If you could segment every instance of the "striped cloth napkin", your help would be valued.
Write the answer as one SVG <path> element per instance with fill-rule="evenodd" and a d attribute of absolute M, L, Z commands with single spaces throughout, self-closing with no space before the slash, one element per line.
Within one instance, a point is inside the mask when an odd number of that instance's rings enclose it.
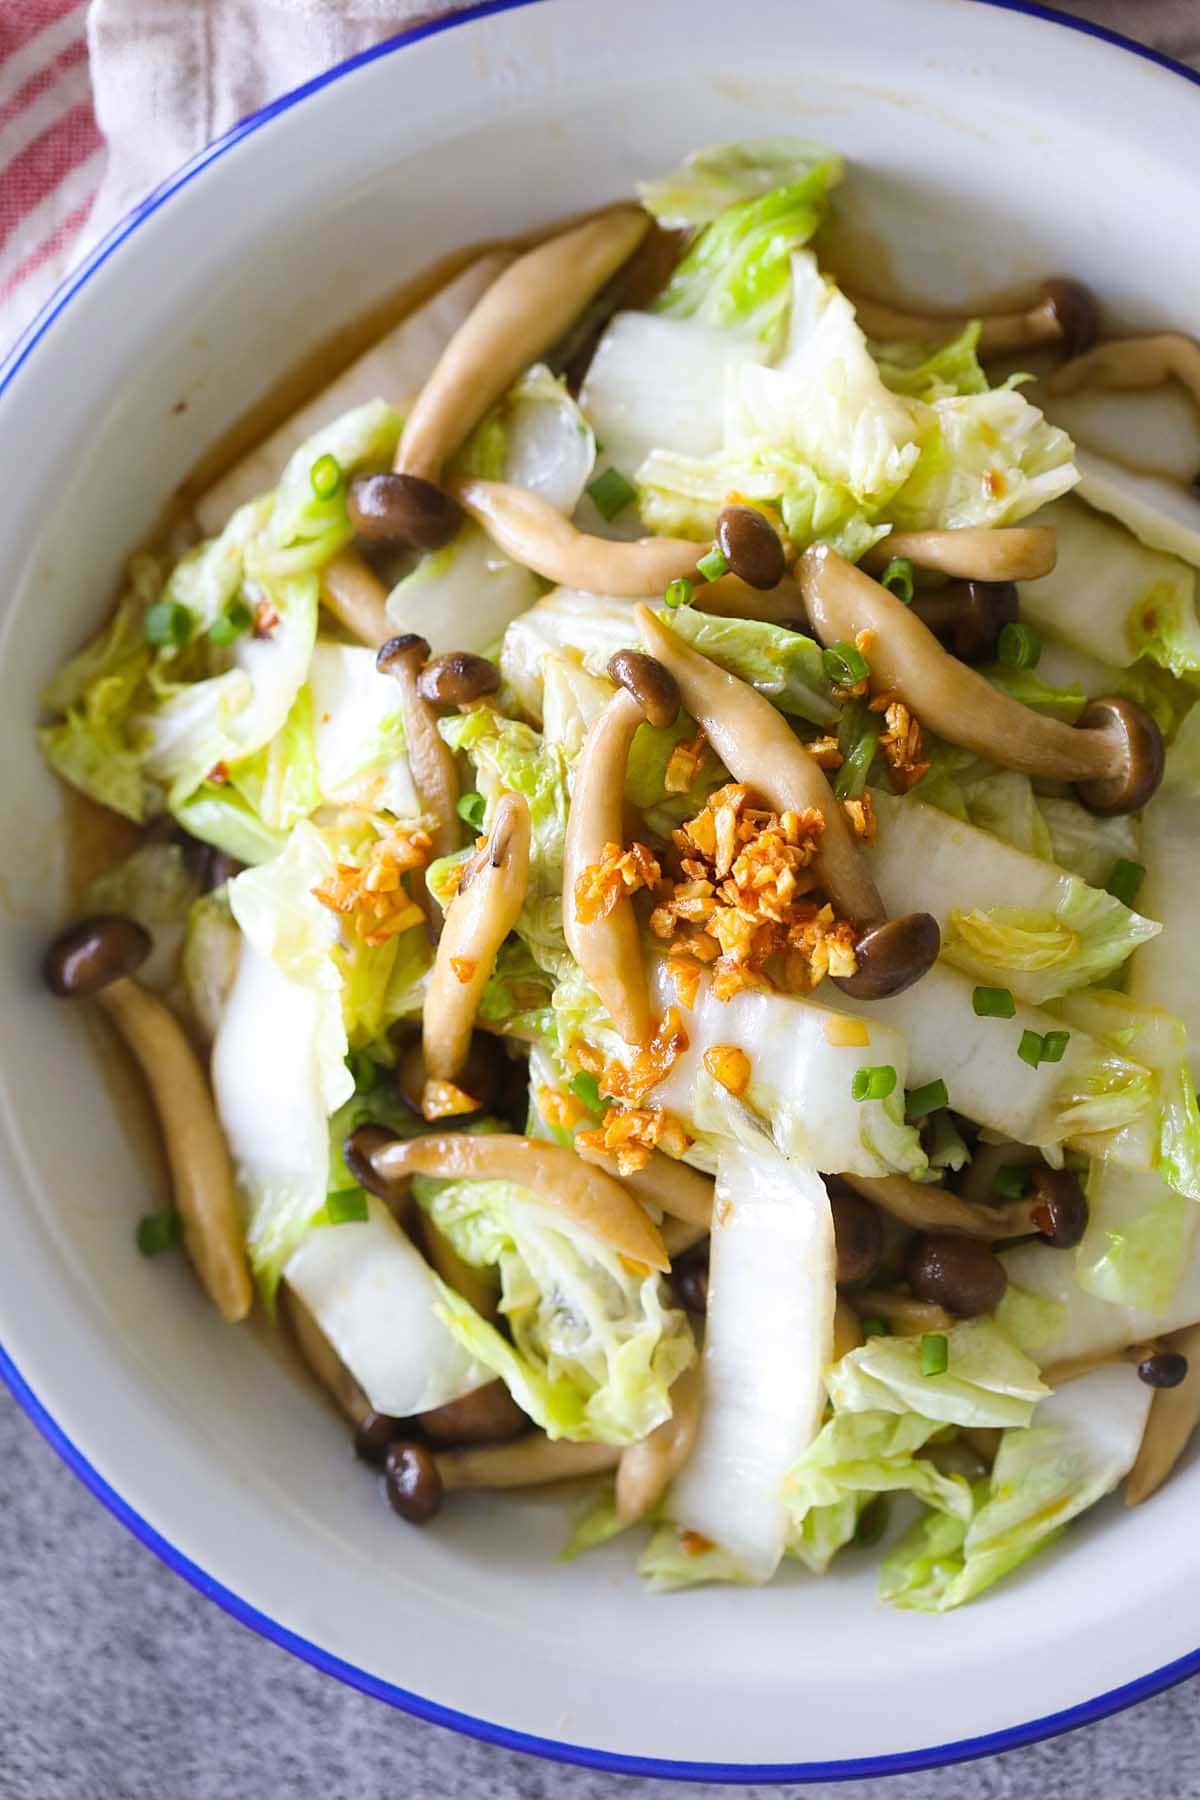
<path fill-rule="evenodd" d="M 420 20 L 453 11 L 463 0 L 90 0 L 0 0 L 0 353 L 34 315 L 75 261 L 131 206 L 189 156 L 252 111 L 322 70 Z M 1184 60 L 1200 64 L 1200 0 L 1059 0 L 1066 11 L 1135 36 Z"/>

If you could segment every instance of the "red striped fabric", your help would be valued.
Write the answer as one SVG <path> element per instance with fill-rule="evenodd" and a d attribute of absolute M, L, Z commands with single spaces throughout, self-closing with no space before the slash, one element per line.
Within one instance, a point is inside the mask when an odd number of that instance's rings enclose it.
<path fill-rule="evenodd" d="M 75 241 L 91 210 L 103 163 L 103 144 L 94 115 L 87 67 L 86 0 L 0 0 L 0 352 L 69 267 Z"/>

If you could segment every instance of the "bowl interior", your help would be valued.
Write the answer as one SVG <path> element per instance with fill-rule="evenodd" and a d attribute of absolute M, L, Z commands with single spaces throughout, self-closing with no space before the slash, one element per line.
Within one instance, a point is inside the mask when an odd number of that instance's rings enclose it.
<path fill-rule="evenodd" d="M 37 958 L 62 901 L 64 813 L 33 742 L 39 688 L 109 605 L 123 559 L 206 448 L 315 346 L 443 255 L 606 200 L 705 141 L 792 131 L 833 145 L 853 158 L 832 255 L 867 290 L 954 303 L 1006 294 L 1061 270 L 1093 283 L 1113 309 L 1141 323 L 1189 325 L 1181 300 L 1200 291 L 1200 238 L 1185 232 L 1200 98 L 1176 75 L 1051 24 L 959 0 L 844 0 L 836 9 L 757 0 L 752 28 L 736 32 L 682 0 L 557 1 L 473 23 L 362 63 L 242 138 L 145 217 L 99 265 L 14 368 L 0 400 L 0 531 L 4 544 L 0 749 L 5 774 L 0 886 L 6 921 L 0 970 L 0 1342 L 69 1439 L 154 1531 L 268 1620 L 375 1682 L 514 1733 L 623 1758 L 770 1770 L 913 1757 L 1080 1707 L 1193 1652 L 1200 1572 L 1186 1479 L 1131 1516 L 1102 1507 L 1055 1552 L 975 1606 L 941 1620 L 886 1611 L 875 1601 L 873 1565 L 850 1557 L 824 1582 L 797 1575 L 760 1594 L 712 1589 L 660 1601 L 640 1591 L 626 1544 L 562 1565 L 563 1510 L 545 1503 L 463 1501 L 424 1534 L 402 1527 L 351 1455 L 344 1428 L 264 1329 L 223 1327 L 177 1260 L 141 1260 L 131 1225 L 162 1193 L 162 1175 L 135 1085 L 84 1018 L 44 998 Z"/>

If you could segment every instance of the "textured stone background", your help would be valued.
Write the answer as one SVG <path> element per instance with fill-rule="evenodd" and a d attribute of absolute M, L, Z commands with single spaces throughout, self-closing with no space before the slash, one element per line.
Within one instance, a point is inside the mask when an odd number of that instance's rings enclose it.
<path fill-rule="evenodd" d="M 401 1715 L 326 1678 L 240 1627 L 172 1574 L 123 1530 L 58 1461 L 6 1394 L 0 1394 L 0 1800 L 365 1800 L 463 1795 L 482 1800 L 659 1800 L 684 1791 L 662 1783 L 564 1769 L 470 1742 Z M 939 1772 L 802 1790 L 814 1800 L 1009 1800 L 1142 1799 L 1148 1792 L 1172 1797 L 1200 1794 L 1200 1712 L 1190 1683 L 1120 1716 L 1047 1744 Z M 1200 0 L 1079 0 L 1063 9 L 1111 25 L 1200 65 Z M 720 1790 L 696 1787 L 697 1798 Z M 744 1789 L 764 1796 L 784 1790 Z"/>

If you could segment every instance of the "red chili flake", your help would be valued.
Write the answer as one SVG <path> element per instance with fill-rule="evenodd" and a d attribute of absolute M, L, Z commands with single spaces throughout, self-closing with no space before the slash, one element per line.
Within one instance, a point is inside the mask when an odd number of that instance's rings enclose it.
<path fill-rule="evenodd" d="M 228 766 L 222 761 L 218 761 L 208 772 L 206 779 L 210 784 L 221 786 L 228 784 L 229 778 Z"/>
<path fill-rule="evenodd" d="M 269 637 L 280 622 L 280 616 L 268 598 L 264 596 L 257 601 L 255 609 L 255 617 L 253 635 L 260 639 Z"/>

